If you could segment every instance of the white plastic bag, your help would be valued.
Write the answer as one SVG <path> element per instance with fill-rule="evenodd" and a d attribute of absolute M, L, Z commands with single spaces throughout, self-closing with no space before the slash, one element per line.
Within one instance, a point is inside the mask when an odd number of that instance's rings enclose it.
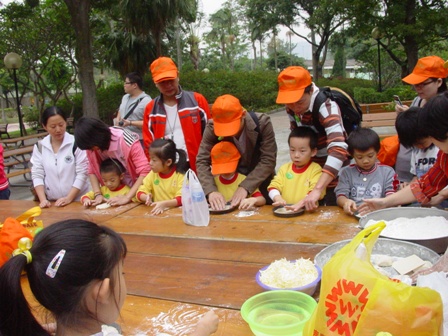
<path fill-rule="evenodd" d="M 184 180 L 182 188 L 182 207 L 183 221 L 187 224 L 197 226 L 208 226 L 210 218 L 209 209 L 207 201 L 204 192 L 200 183 L 196 175 L 193 170 L 189 169 L 186 174 Z"/>

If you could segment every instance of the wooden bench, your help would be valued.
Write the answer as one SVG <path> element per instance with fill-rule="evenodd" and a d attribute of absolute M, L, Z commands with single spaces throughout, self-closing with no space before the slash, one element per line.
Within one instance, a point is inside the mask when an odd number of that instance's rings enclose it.
<path fill-rule="evenodd" d="M 8 126 L 8 124 L 0 124 L 0 138 L 3 138 L 3 135 L 6 135 L 8 139 L 9 137 L 10 139 L 10 136 L 7 130 Z"/>
<path fill-rule="evenodd" d="M 363 115 L 373 113 L 377 113 L 394 112 L 387 109 L 387 108 L 390 104 L 391 103 L 383 102 L 385 103 L 380 103 L 360 104 L 360 105 Z M 412 101 L 403 101 L 403 104 L 409 106 L 411 105 Z"/>
<path fill-rule="evenodd" d="M 381 112 L 377 113 L 373 113 L 363 114 L 363 118 L 361 126 L 367 128 L 373 128 L 378 134 L 381 138 L 391 136 L 396 134 L 395 121 L 397 116 L 396 112 Z"/>

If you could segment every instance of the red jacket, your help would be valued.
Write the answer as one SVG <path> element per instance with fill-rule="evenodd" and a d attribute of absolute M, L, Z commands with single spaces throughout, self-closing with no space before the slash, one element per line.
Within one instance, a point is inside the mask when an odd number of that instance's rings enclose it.
<path fill-rule="evenodd" d="M 191 169 L 196 170 L 196 158 L 207 121 L 210 117 L 209 108 L 208 103 L 204 96 L 198 93 L 189 91 L 182 91 L 181 88 L 179 94 L 176 96 L 177 100 L 177 109 L 184 136 Z M 146 106 L 144 114 L 142 131 L 144 143 L 145 153 L 149 161 L 149 147 L 154 140 L 165 136 L 166 118 L 166 112 L 163 103 L 163 97 L 160 95 L 154 99 Z"/>

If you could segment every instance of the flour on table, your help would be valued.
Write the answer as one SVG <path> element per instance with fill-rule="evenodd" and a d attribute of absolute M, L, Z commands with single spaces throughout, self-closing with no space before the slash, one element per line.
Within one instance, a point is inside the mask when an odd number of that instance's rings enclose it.
<path fill-rule="evenodd" d="M 381 232 L 381 236 L 398 239 L 433 239 L 448 236 L 448 220 L 441 216 L 425 216 L 427 217 L 409 218 L 400 217 L 393 220 L 385 221 L 387 227 Z M 379 220 L 369 220 L 365 227 L 367 227 L 377 223 Z"/>
<path fill-rule="evenodd" d="M 111 207 L 111 205 L 107 203 L 103 203 L 96 206 L 97 211 L 98 210 L 102 210 L 107 209 Z"/>

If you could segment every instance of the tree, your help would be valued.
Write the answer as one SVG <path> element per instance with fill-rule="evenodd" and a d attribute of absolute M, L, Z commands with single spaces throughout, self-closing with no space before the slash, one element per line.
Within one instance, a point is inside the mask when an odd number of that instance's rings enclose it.
<path fill-rule="evenodd" d="M 389 57 L 401 67 L 401 77 L 404 77 L 411 72 L 417 62 L 418 58 L 427 55 L 419 55 L 422 51 L 427 50 L 432 46 L 448 38 L 448 29 L 446 23 L 446 19 L 448 16 L 448 2 L 445 0 L 427 0 L 423 1 L 417 0 L 389 1 L 391 0 L 359 0 L 353 2 L 349 10 L 353 18 L 351 25 L 353 34 L 364 40 L 366 36 L 370 36 L 371 32 L 374 27 L 380 27 L 384 37 L 380 39 L 381 47 L 385 50 Z"/>

